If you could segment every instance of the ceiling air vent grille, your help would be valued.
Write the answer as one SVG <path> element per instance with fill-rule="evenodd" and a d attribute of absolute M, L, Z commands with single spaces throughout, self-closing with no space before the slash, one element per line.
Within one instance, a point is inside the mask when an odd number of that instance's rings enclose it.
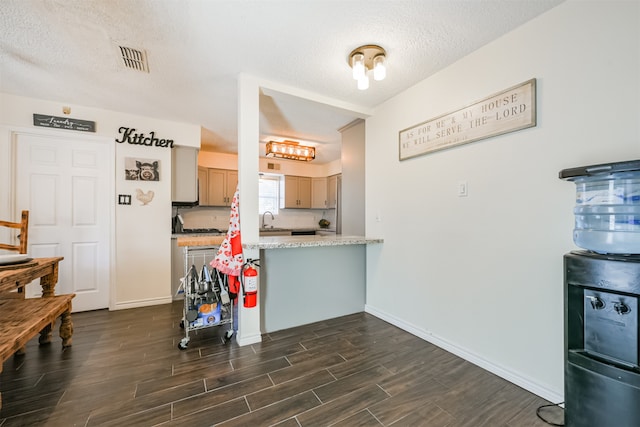
<path fill-rule="evenodd" d="M 145 72 L 149 72 L 146 53 L 146 51 L 128 47 L 120 46 L 119 47 L 125 67 L 136 70 Z"/>

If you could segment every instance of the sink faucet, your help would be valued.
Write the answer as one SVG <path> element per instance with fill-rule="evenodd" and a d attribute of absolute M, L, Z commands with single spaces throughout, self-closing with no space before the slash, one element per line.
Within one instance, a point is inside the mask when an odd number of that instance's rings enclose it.
<path fill-rule="evenodd" d="M 272 222 L 274 220 L 274 216 L 272 212 L 268 211 L 265 211 L 263 214 L 262 219 L 262 228 L 266 228 L 265 223 L 265 216 L 267 213 L 270 214 Z M 272 225 L 271 227 L 273 227 Z"/>

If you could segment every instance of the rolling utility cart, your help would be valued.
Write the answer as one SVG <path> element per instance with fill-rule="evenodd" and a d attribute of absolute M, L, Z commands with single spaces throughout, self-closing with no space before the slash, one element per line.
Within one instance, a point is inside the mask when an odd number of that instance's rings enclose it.
<path fill-rule="evenodd" d="M 185 330 L 185 337 L 178 343 L 178 349 L 186 350 L 190 340 L 189 333 L 201 329 L 229 325 L 228 329 L 224 336 L 225 342 L 231 339 L 234 333 L 234 323 L 233 300 L 229 297 L 227 279 L 225 275 L 210 267 L 209 263 L 215 256 L 224 236 L 198 236 L 194 237 L 177 237 L 177 245 L 183 248 L 184 256 L 184 274 L 177 292 L 184 294 L 184 306 L 182 320 L 180 326 Z"/>

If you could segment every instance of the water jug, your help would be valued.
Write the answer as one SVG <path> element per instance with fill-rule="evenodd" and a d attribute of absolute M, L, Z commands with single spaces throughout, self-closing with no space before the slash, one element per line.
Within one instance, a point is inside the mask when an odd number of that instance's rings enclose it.
<path fill-rule="evenodd" d="M 581 248 L 604 254 L 640 254 L 640 160 L 629 161 L 580 167 L 562 170 L 559 176 L 563 179 L 574 182 L 576 186 L 576 202 L 574 210 L 575 224 L 573 235 L 574 243 Z"/>

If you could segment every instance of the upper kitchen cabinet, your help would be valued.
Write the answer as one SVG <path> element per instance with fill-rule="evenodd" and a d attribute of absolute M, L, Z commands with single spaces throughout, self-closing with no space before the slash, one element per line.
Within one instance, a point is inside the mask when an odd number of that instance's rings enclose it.
<path fill-rule="evenodd" d="M 285 187 L 281 190 L 284 196 L 281 200 L 281 204 L 280 208 L 311 208 L 311 177 L 305 177 L 285 175 L 283 182 Z"/>
<path fill-rule="evenodd" d="M 235 170 L 231 170 L 208 168 L 199 168 L 198 174 L 200 182 L 200 205 L 205 206 L 230 206 L 238 183 L 238 172 Z"/>
<path fill-rule="evenodd" d="M 208 168 L 198 166 L 198 185 L 199 203 L 202 207 L 208 205 Z"/>
<path fill-rule="evenodd" d="M 338 175 L 332 175 L 327 178 L 327 208 L 337 208 L 337 181 Z"/>
<path fill-rule="evenodd" d="M 311 204 L 311 208 L 318 209 L 324 209 L 328 207 L 327 192 L 327 177 L 321 177 L 319 178 L 312 178 L 311 182 L 312 192 Z"/>
<path fill-rule="evenodd" d="M 175 204 L 195 204 L 198 200 L 198 148 L 177 146 L 172 149 L 172 202 Z"/>

